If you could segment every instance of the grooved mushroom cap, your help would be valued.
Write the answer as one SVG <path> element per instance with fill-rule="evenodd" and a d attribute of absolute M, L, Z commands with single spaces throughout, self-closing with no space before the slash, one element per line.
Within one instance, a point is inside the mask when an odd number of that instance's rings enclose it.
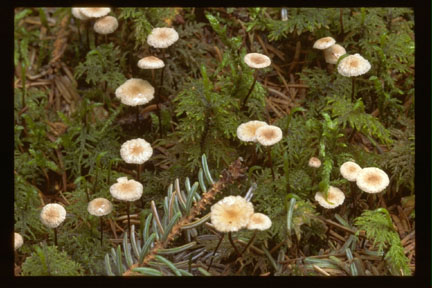
<path fill-rule="evenodd" d="M 80 12 L 85 16 L 89 18 L 97 18 L 105 16 L 111 11 L 111 9 L 107 7 L 88 7 L 84 8 L 80 8 Z"/>
<path fill-rule="evenodd" d="M 112 16 L 107 16 L 100 18 L 95 22 L 94 27 L 95 32 L 96 32 L 103 35 L 113 33 L 118 27 L 118 22 L 116 18 Z"/>
<path fill-rule="evenodd" d="M 52 203 L 44 206 L 41 212 L 40 217 L 41 220 L 44 225 L 50 228 L 55 228 L 57 227 L 65 220 L 66 216 L 66 212 L 65 208 L 61 205 L 56 203 Z"/>
<path fill-rule="evenodd" d="M 76 7 L 71 9 L 72 15 L 76 18 L 82 20 L 86 20 L 90 18 L 81 13 L 81 8 Z"/>
<path fill-rule="evenodd" d="M 102 216 L 107 215 L 111 212 L 113 208 L 112 203 L 108 200 L 104 198 L 96 198 L 94 199 L 88 203 L 88 205 L 87 209 L 90 214 L 96 216 Z"/>
<path fill-rule="evenodd" d="M 148 56 L 139 60 L 137 64 L 139 68 L 144 69 L 157 69 L 162 68 L 165 66 L 164 61 L 154 56 Z"/>
<path fill-rule="evenodd" d="M 179 36 L 175 29 L 163 27 L 164 28 L 154 28 L 148 36 L 147 39 L 148 46 L 149 45 L 156 48 L 166 48 L 170 46 L 176 42 L 179 38 Z"/>
<path fill-rule="evenodd" d="M 311 167 L 315 168 L 319 168 L 321 166 L 321 162 L 319 158 L 315 157 L 311 157 L 309 160 L 308 165 Z"/>
<path fill-rule="evenodd" d="M 14 232 L 14 250 L 16 250 L 22 246 L 23 244 L 23 237 L 18 233 Z"/>
<path fill-rule="evenodd" d="M 359 165 L 354 162 L 350 161 L 346 161 L 348 162 L 343 163 L 340 168 L 340 172 L 343 177 L 349 181 L 354 182 L 355 182 L 358 174 L 362 169 Z"/>
<path fill-rule="evenodd" d="M 353 55 L 350 55 L 342 59 L 339 63 L 337 69 L 340 74 L 347 77 L 358 76 L 366 73 L 371 69 L 371 65 L 368 60 L 367 60 L 360 55 L 360 54 L 357 53 Z"/>
<path fill-rule="evenodd" d="M 331 186 L 330 186 L 328 190 L 327 197 L 327 201 L 324 196 L 321 192 L 317 192 L 315 195 L 315 200 L 323 207 L 328 209 L 332 209 L 340 205 L 344 202 L 345 198 L 345 196 L 343 192 L 339 189 L 335 187 Z"/>
<path fill-rule="evenodd" d="M 319 39 L 314 43 L 313 48 L 323 50 L 328 48 L 336 43 L 335 39 L 331 37 L 324 37 Z"/>
<path fill-rule="evenodd" d="M 215 229 L 221 232 L 234 232 L 239 230 L 247 226 L 250 218 L 254 212 L 253 204 L 240 196 L 229 196 L 224 198 L 215 204 L 211 208 L 211 222 L 215 227 Z"/>
<path fill-rule="evenodd" d="M 127 177 L 121 177 L 117 179 L 117 183 L 113 184 L 110 188 L 110 192 L 113 197 L 118 200 L 124 201 L 128 201 L 132 202 L 137 200 L 141 198 L 143 191 L 143 185 L 140 183 L 134 180 L 128 180 Z"/>
<path fill-rule="evenodd" d="M 325 61 L 330 64 L 336 64 L 340 56 L 341 56 L 347 53 L 346 52 L 345 48 L 338 44 L 335 44 L 324 50 L 324 53 Z"/>
<path fill-rule="evenodd" d="M 133 164 L 142 164 L 148 160 L 152 156 L 153 150 L 151 146 L 148 142 L 140 138 L 129 140 L 123 143 L 121 147 L 120 152 L 122 158 L 126 163 Z"/>
<path fill-rule="evenodd" d="M 269 229 L 271 227 L 272 223 L 270 219 L 267 215 L 260 213 L 254 213 L 250 218 L 247 227 L 247 229 L 252 230 L 256 229 L 261 231 Z"/>
<path fill-rule="evenodd" d="M 256 134 L 256 130 L 261 127 L 269 125 L 267 123 L 263 121 L 253 120 L 242 124 L 238 126 L 237 131 L 237 136 L 241 141 L 250 142 L 257 142 Z"/>
<path fill-rule="evenodd" d="M 270 146 L 275 144 L 279 142 L 282 138 L 282 131 L 279 127 L 271 125 L 266 125 L 268 126 L 263 126 L 257 129 L 256 132 L 257 141 L 261 144 L 265 146 Z"/>
<path fill-rule="evenodd" d="M 257 53 L 249 53 L 244 56 L 244 61 L 248 66 L 252 68 L 259 69 L 267 67 L 271 65 L 271 61 L 269 57 L 263 54 Z"/>
<path fill-rule="evenodd" d="M 120 99 L 123 104 L 131 106 L 143 105 L 149 102 L 154 98 L 154 94 L 155 90 L 154 88 L 148 81 L 137 78 L 131 78 L 126 81 L 120 86 L 116 89 L 115 93 L 116 97 Z"/>
<path fill-rule="evenodd" d="M 382 170 L 378 168 L 374 167 L 368 167 L 362 169 L 357 175 L 356 183 L 359 188 L 363 191 L 367 193 L 378 193 L 384 190 L 388 186 L 390 181 L 388 175 Z"/>

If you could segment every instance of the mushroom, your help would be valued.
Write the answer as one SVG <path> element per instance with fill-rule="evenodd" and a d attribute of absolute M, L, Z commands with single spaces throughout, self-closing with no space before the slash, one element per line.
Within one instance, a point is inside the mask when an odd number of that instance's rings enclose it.
<path fill-rule="evenodd" d="M 49 228 L 55 229 L 54 230 L 54 242 L 57 247 L 57 227 L 65 220 L 66 216 L 66 212 L 65 208 L 61 205 L 56 203 L 52 203 L 44 206 L 41 212 L 40 217 L 42 223 Z"/>
<path fill-rule="evenodd" d="M 242 124 L 238 126 L 237 131 L 237 136 L 241 141 L 248 142 L 257 142 L 256 131 L 256 130 L 261 127 L 269 125 L 263 121 L 253 120 Z"/>
<path fill-rule="evenodd" d="M 269 57 L 263 54 L 259 53 L 249 53 L 245 55 L 243 59 L 246 64 L 250 67 L 256 69 L 260 69 L 265 68 L 271 65 L 271 61 Z M 254 79 L 252 84 L 248 92 L 243 101 L 242 105 L 242 109 L 244 108 L 251 93 L 252 92 L 257 80 L 258 75 L 258 71 L 254 71 L 253 76 L 254 74 Z"/>
<path fill-rule="evenodd" d="M 81 12 L 81 8 L 77 7 L 73 7 L 72 9 L 71 7 L 71 12 L 74 17 L 78 19 L 78 22 L 76 23 L 78 34 L 78 36 L 81 44 L 82 41 L 81 38 L 81 31 L 80 27 L 81 21 L 82 21 L 86 22 L 89 18 L 83 14 Z M 88 33 L 87 26 L 86 24 L 87 40 L 88 42 Z"/>
<path fill-rule="evenodd" d="M 138 61 L 137 66 L 142 69 L 157 69 L 165 67 L 165 66 L 164 62 L 160 59 L 154 56 L 148 56 L 143 58 Z"/>
<path fill-rule="evenodd" d="M 266 148 L 268 155 L 268 161 L 269 161 L 272 173 L 273 180 L 275 180 L 275 176 L 272 162 L 272 158 L 270 148 L 269 146 L 273 145 L 279 142 L 282 138 L 282 131 L 279 127 L 272 125 L 267 125 L 261 127 L 256 130 L 256 136 L 257 140 L 261 145 L 266 146 L 268 146 Z"/>
<path fill-rule="evenodd" d="M 387 174 L 382 170 L 378 168 L 374 167 L 368 167 L 362 169 L 357 175 L 356 182 L 358 187 L 364 192 L 373 194 L 381 192 L 389 185 L 389 178 Z"/>
<path fill-rule="evenodd" d="M 20 248 L 23 244 L 24 240 L 23 242 L 23 237 L 18 233 L 14 232 L 14 250 L 16 250 Z"/>
<path fill-rule="evenodd" d="M 308 166 L 314 168 L 319 168 L 321 165 L 321 160 L 319 158 L 315 157 L 312 157 L 309 159 Z"/>
<path fill-rule="evenodd" d="M 105 16 L 109 13 L 110 13 L 111 9 L 107 7 L 85 7 L 81 8 L 78 8 L 82 15 L 88 18 L 97 18 Z"/>
<path fill-rule="evenodd" d="M 101 247 L 103 243 L 103 227 L 102 216 L 108 215 L 112 211 L 113 207 L 111 202 L 108 200 L 104 198 L 96 198 L 91 201 L 88 204 L 87 210 L 91 215 L 99 217 L 100 221 L 101 238 L 100 239 Z"/>
<path fill-rule="evenodd" d="M 338 44 L 335 44 L 324 50 L 324 53 L 325 61 L 330 64 L 336 64 L 341 55 L 347 54 L 345 48 Z"/>
<path fill-rule="evenodd" d="M 94 24 L 93 28 L 96 33 L 104 35 L 105 39 L 105 42 L 107 42 L 107 34 L 110 34 L 114 32 L 118 27 L 118 22 L 116 18 L 112 16 L 104 16 L 104 17 L 97 19 Z"/>
<path fill-rule="evenodd" d="M 345 198 L 345 196 L 343 192 L 338 188 L 331 186 L 329 186 L 329 188 L 327 192 L 327 199 L 321 192 L 317 192 L 315 195 L 315 200 L 323 207 L 327 209 L 332 209 L 340 205 L 344 202 Z"/>
<path fill-rule="evenodd" d="M 334 38 L 327 36 L 329 37 L 324 37 L 319 39 L 314 43 L 313 48 L 317 49 L 322 50 L 326 49 L 335 44 L 336 42 Z"/>
<path fill-rule="evenodd" d="M 355 98 L 355 77 L 362 75 L 366 73 L 371 69 L 371 65 L 368 60 L 362 57 L 360 54 L 356 53 L 357 54 L 347 56 L 341 59 L 337 67 L 338 72 L 342 75 L 348 77 L 352 77 L 352 91 L 351 96 L 353 102 Z"/>
<path fill-rule="evenodd" d="M 350 188 L 351 194 L 353 198 L 353 202 L 354 214 L 356 214 L 357 206 L 356 204 L 357 200 L 357 196 L 356 189 L 354 183 L 356 180 L 359 173 L 362 169 L 359 165 L 354 162 L 350 161 L 347 161 L 341 165 L 340 170 L 341 175 L 350 182 Z"/>

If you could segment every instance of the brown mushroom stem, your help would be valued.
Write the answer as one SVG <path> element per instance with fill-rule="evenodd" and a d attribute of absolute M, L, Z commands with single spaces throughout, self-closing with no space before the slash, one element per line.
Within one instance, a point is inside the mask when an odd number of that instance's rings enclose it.
<path fill-rule="evenodd" d="M 130 230 L 131 232 L 130 217 L 130 203 L 128 200 L 127 205 L 127 215 L 128 225 L 128 229 L 129 239 L 131 239 L 131 234 Z"/>
<path fill-rule="evenodd" d="M 137 164 L 137 181 L 140 182 L 140 178 L 142 166 L 141 164 Z M 142 196 L 140 199 L 141 204 L 141 208 L 144 208 L 144 201 Z"/>
<path fill-rule="evenodd" d="M 139 105 L 135 106 L 136 108 L 136 125 L 139 126 Z"/>
<path fill-rule="evenodd" d="M 341 29 L 341 33 L 343 36 L 344 32 L 343 17 L 343 8 L 340 8 L 340 17 L 339 17 Z"/>
<path fill-rule="evenodd" d="M 352 102 L 354 102 L 356 97 L 354 96 L 356 96 L 355 93 L 355 77 L 352 77 L 352 91 L 351 96 Z"/>
<path fill-rule="evenodd" d="M 236 252 L 238 256 L 241 256 L 241 254 L 238 249 L 236 245 L 235 245 L 233 240 L 232 238 L 232 234 L 233 233 L 229 232 L 228 233 L 229 240 L 231 244 Z"/>
<path fill-rule="evenodd" d="M 57 245 L 57 228 L 54 228 L 54 243 L 56 247 Z"/>
<path fill-rule="evenodd" d="M 272 177 L 274 181 L 275 179 L 275 175 L 273 166 L 271 153 L 271 149 L 270 147 L 266 147 L 267 152 L 268 156 L 268 159 L 270 166 L 272 174 Z"/>
<path fill-rule="evenodd" d="M 90 45 L 89 30 L 89 21 L 86 21 L 85 24 L 86 35 L 87 45 L 88 50 L 90 50 Z"/>
<path fill-rule="evenodd" d="M 254 234 L 253 235 L 245 247 L 241 253 L 242 256 L 252 244 L 256 236 L 257 232 L 257 230 L 254 230 Z"/>
<path fill-rule="evenodd" d="M 357 193 L 354 182 L 350 182 L 350 187 L 351 193 L 353 200 L 353 211 L 352 213 L 354 217 L 356 216 L 357 208 L 356 201 L 357 195 L 356 191 Z"/>
<path fill-rule="evenodd" d="M 159 85 L 158 90 L 155 97 L 156 99 L 157 111 L 156 109 L 159 122 L 159 133 L 161 138 L 162 138 L 163 132 L 162 128 L 163 129 L 161 120 L 160 101 L 161 96 L 160 94 L 163 83 L 164 77 L 164 72 L 166 66 L 167 66 L 166 63 L 163 68 L 162 68 Z M 163 51 L 162 56 L 162 61 L 165 63 L 166 60 L 165 55 L 165 51 Z"/>
<path fill-rule="evenodd" d="M 214 257 L 217 251 L 220 246 L 221 243 L 224 238 L 225 234 L 222 234 L 222 235 L 219 240 L 217 245 L 212 255 L 212 257 L 210 261 L 210 263 L 207 269 L 207 271 L 209 271 L 212 265 L 212 263 L 214 259 Z"/>
<path fill-rule="evenodd" d="M 258 73 L 255 70 L 254 75 L 254 79 L 252 85 L 249 90 L 248 93 L 244 99 L 242 104 L 241 109 L 243 109 L 244 108 L 249 97 L 251 93 L 252 92 L 257 80 Z"/>
<path fill-rule="evenodd" d="M 98 217 L 100 218 L 100 228 L 101 234 L 100 241 L 101 247 L 103 244 L 103 226 L 102 217 Z"/>

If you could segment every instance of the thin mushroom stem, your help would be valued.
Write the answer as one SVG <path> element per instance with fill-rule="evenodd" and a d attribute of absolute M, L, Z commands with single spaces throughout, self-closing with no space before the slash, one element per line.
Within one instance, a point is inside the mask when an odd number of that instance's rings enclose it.
<path fill-rule="evenodd" d="M 271 153 L 271 149 L 270 147 L 266 147 L 267 152 L 268 156 L 268 159 L 270 166 L 272 174 L 272 177 L 274 181 L 275 179 L 275 175 L 273 166 Z"/>
<path fill-rule="evenodd" d="M 139 183 L 141 176 L 140 176 L 141 174 L 142 165 L 141 164 L 137 164 L 137 180 Z M 142 208 L 144 208 L 144 201 L 142 197 L 141 196 L 140 200 Z"/>
<path fill-rule="evenodd" d="M 357 207 L 356 203 L 357 193 L 354 182 L 350 182 L 350 189 L 352 194 L 353 202 L 353 213 L 352 211 L 353 216 L 356 216 L 357 212 Z"/>
<path fill-rule="evenodd" d="M 129 239 L 131 239 L 131 232 L 130 217 L 130 203 L 128 200 L 127 205 L 127 215 L 128 225 L 128 229 Z"/>
<path fill-rule="evenodd" d="M 340 17 L 339 17 L 341 29 L 341 34 L 344 35 L 344 31 L 343 16 L 343 8 L 340 8 Z"/>
<path fill-rule="evenodd" d="M 159 85 L 158 90 L 156 96 L 157 114 L 159 122 L 159 132 L 161 139 L 163 134 L 163 130 L 161 119 L 160 102 L 161 94 L 160 96 L 162 86 L 163 84 L 165 67 L 167 66 L 166 63 L 163 68 L 162 68 Z M 162 54 L 162 61 L 165 63 L 166 60 L 165 55 L 165 51 L 163 51 Z"/>
<path fill-rule="evenodd" d="M 254 230 L 254 234 L 253 235 L 245 247 L 241 253 L 242 256 L 252 244 L 257 234 L 257 230 Z"/>
<path fill-rule="evenodd" d="M 248 93 L 244 99 L 242 104 L 241 109 L 243 109 L 244 108 L 251 93 L 252 92 L 257 80 L 258 73 L 255 70 L 254 73 L 254 79 L 252 84 L 248 92 Z"/>
<path fill-rule="evenodd" d="M 228 233 L 229 240 L 231 244 L 236 252 L 238 256 L 241 256 L 241 254 L 238 249 L 236 245 L 235 245 L 233 240 L 232 238 L 232 234 L 233 233 L 229 232 Z"/>
<path fill-rule="evenodd" d="M 222 235 L 219 240 L 217 245 L 212 255 L 212 257 L 210 261 L 210 263 L 207 269 L 207 271 L 209 271 L 212 265 L 214 258 L 215 255 L 217 251 L 220 246 L 221 243 L 224 238 L 225 234 L 222 234 Z"/>
<path fill-rule="evenodd" d="M 103 244 L 103 224 L 102 217 L 98 217 L 100 218 L 100 228 L 101 234 L 100 241 L 101 247 Z"/>
<path fill-rule="evenodd" d="M 354 102 L 356 98 L 355 91 L 355 77 L 352 77 L 352 91 L 351 96 L 352 102 Z"/>
<path fill-rule="evenodd" d="M 54 228 L 54 243 L 56 247 L 57 245 L 57 228 L 58 227 Z"/>

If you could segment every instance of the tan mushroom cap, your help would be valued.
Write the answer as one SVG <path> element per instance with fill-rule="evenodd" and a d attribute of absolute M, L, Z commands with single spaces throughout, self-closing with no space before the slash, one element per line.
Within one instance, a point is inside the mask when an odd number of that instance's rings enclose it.
<path fill-rule="evenodd" d="M 98 217 L 107 215 L 112 212 L 113 207 L 112 203 L 107 199 L 103 198 L 96 198 L 94 199 L 88 203 L 88 205 L 87 209 L 90 214 Z"/>
<path fill-rule="evenodd" d="M 348 162 L 343 163 L 340 168 L 340 172 L 343 177 L 349 181 L 354 182 L 355 182 L 358 174 L 362 169 L 359 165 L 354 162 L 350 161 L 346 161 Z"/>
<path fill-rule="evenodd" d="M 82 20 L 87 20 L 90 18 L 81 13 L 81 8 L 77 7 L 75 7 L 71 9 L 72 15 L 76 18 Z"/>
<path fill-rule="evenodd" d="M 315 168 L 319 168 L 321 165 L 321 160 L 319 158 L 315 157 L 311 157 L 309 160 L 308 165 L 311 167 Z"/>
<path fill-rule="evenodd" d="M 141 198 L 143 191 L 143 185 L 140 183 L 134 180 L 128 180 L 127 177 L 121 177 L 117 179 L 117 183 L 113 184 L 110 188 L 110 192 L 113 197 L 118 200 L 132 202 L 137 200 Z"/>
<path fill-rule="evenodd" d="M 324 50 L 324 53 L 325 61 L 330 64 L 336 64 L 341 55 L 347 54 L 345 48 L 338 44 L 335 44 Z"/>
<path fill-rule="evenodd" d="M 166 48 L 170 46 L 176 42 L 179 38 L 179 36 L 176 30 L 172 28 L 162 27 L 164 28 L 154 28 L 148 36 L 147 39 L 148 46 L 149 45 L 156 48 Z"/>
<path fill-rule="evenodd" d="M 24 240 L 23 242 L 23 237 L 18 233 L 14 232 L 14 250 L 16 250 L 20 248 L 23 244 Z"/>
<path fill-rule="evenodd" d="M 65 208 L 61 205 L 56 203 L 52 203 L 44 206 L 41 212 L 40 217 L 42 223 L 46 226 L 50 228 L 55 228 L 57 227 L 65 220 L 66 216 L 66 212 Z"/>
<path fill-rule="evenodd" d="M 319 39 L 314 43 L 313 48 L 323 50 L 328 48 L 336 43 L 335 39 L 331 37 L 324 37 Z"/>
<path fill-rule="evenodd" d="M 248 66 L 252 68 L 259 69 L 267 67 L 271 65 L 271 61 L 269 57 L 263 54 L 257 53 L 249 53 L 244 56 L 244 61 Z"/>
<path fill-rule="evenodd" d="M 344 202 L 345 198 L 345 196 L 343 192 L 338 188 L 331 186 L 330 186 L 327 193 L 327 201 L 324 196 L 321 192 L 317 192 L 315 195 L 315 200 L 323 207 L 327 209 L 332 209 L 340 205 Z"/>
<path fill-rule="evenodd" d="M 234 232 L 239 230 L 247 226 L 250 218 L 254 212 L 253 205 L 247 200 L 240 196 L 229 196 L 224 198 L 215 204 L 211 208 L 211 222 L 218 231 L 223 232 Z"/>
<path fill-rule="evenodd" d="M 269 125 L 267 123 L 263 121 L 253 120 L 242 124 L 238 126 L 237 131 L 237 136 L 241 141 L 250 142 L 257 142 L 256 134 L 256 130 L 261 127 Z"/>
<path fill-rule="evenodd" d="M 356 182 L 358 187 L 363 191 L 367 193 L 378 193 L 382 191 L 389 185 L 390 181 L 388 175 L 382 170 L 378 168 L 374 167 L 368 167 L 362 169 L 357 175 Z"/>
<path fill-rule="evenodd" d="M 106 17 L 99 18 L 99 19 L 95 21 L 94 28 L 95 32 L 99 33 L 104 35 L 112 33 L 118 28 L 118 22 L 116 18 L 112 16 L 104 16 Z"/>
<path fill-rule="evenodd" d="M 367 60 L 357 53 L 358 54 L 350 55 L 342 59 L 339 63 L 337 69 L 340 74 L 347 77 L 350 77 L 362 75 L 366 73 L 371 69 L 371 65 L 368 60 Z"/>
<path fill-rule="evenodd" d="M 251 230 L 255 230 L 255 229 L 263 231 L 264 230 L 266 230 L 270 228 L 272 224 L 272 222 L 268 216 L 264 214 L 260 213 L 254 213 L 250 218 L 247 227 L 247 229 Z"/>
<path fill-rule="evenodd" d="M 87 7 L 83 8 L 80 8 L 80 13 L 89 18 L 97 18 L 105 16 L 111 11 L 111 8 L 105 7 Z"/>
<path fill-rule="evenodd" d="M 131 106 L 134 106 L 146 104 L 152 100 L 154 96 L 155 89 L 148 81 L 137 78 L 131 78 L 126 81 L 120 86 L 116 89 L 115 93 L 116 97 L 120 99 L 123 104 Z"/>
<path fill-rule="evenodd" d="M 162 68 L 165 66 L 164 61 L 154 56 L 148 56 L 139 60 L 137 64 L 139 68 L 144 69 L 157 69 Z"/>
<path fill-rule="evenodd" d="M 140 138 L 129 140 L 123 143 L 121 147 L 120 152 L 122 158 L 126 163 L 133 164 L 142 164 L 148 160 L 153 154 L 153 150 L 151 146 L 148 142 Z"/>
<path fill-rule="evenodd" d="M 256 134 L 257 140 L 260 144 L 266 146 L 270 146 L 275 144 L 279 142 L 282 138 L 282 131 L 279 127 L 271 125 L 267 125 L 261 127 L 256 130 Z"/>

